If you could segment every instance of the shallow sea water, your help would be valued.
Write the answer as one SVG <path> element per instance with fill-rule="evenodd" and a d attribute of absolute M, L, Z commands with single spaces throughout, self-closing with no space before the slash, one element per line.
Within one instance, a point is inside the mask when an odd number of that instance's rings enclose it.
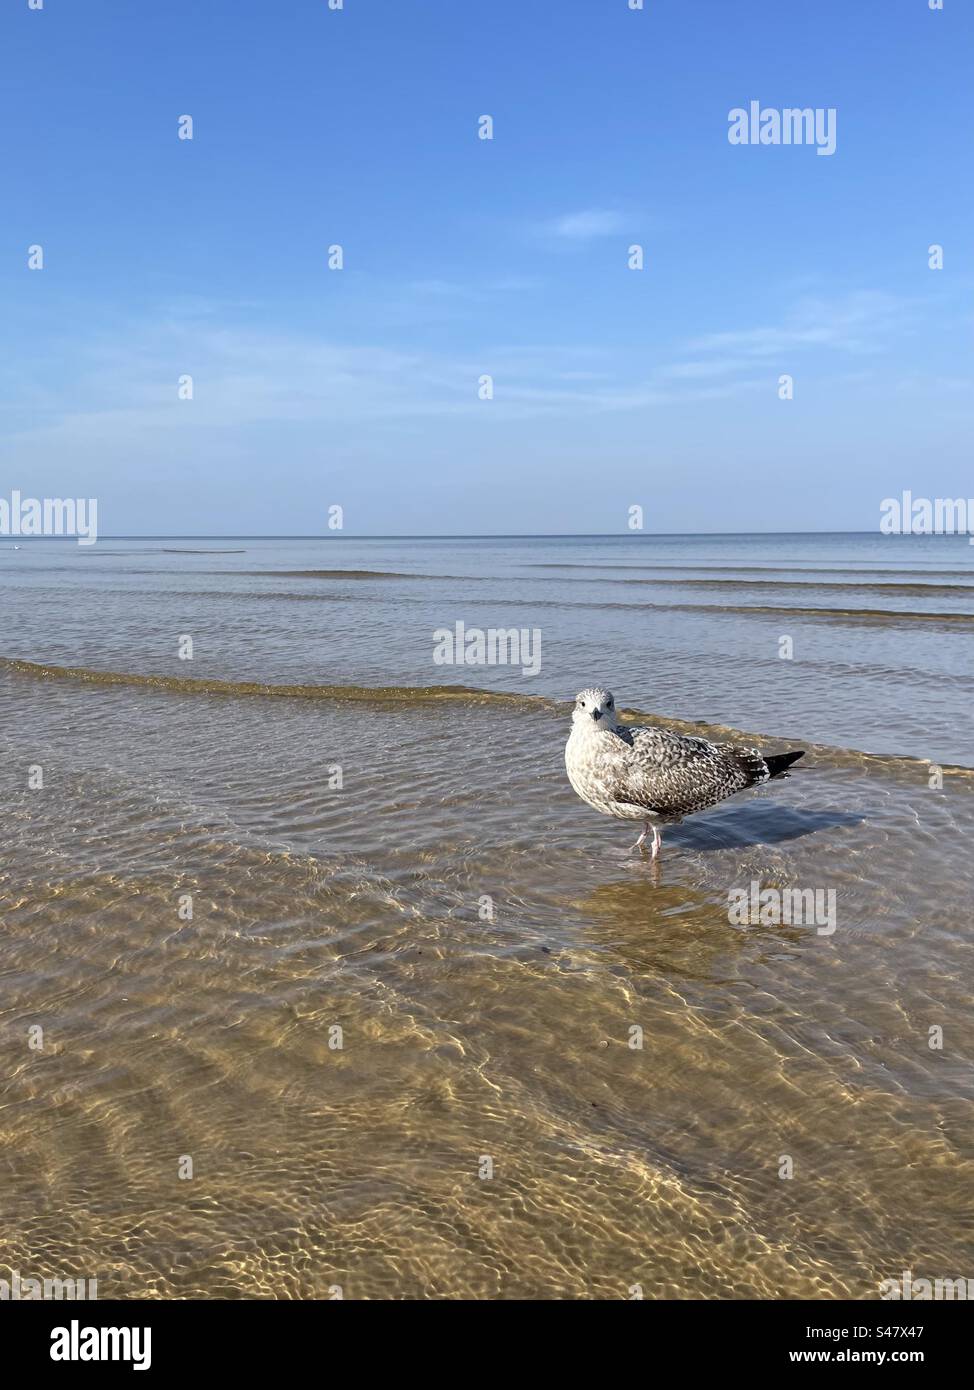
<path fill-rule="evenodd" d="M 970 999 L 974 762 L 969 713 L 973 606 L 963 595 L 863 589 L 874 583 L 964 585 L 972 551 L 961 544 L 804 537 L 506 541 L 102 541 L 91 553 L 53 542 L 0 553 L 7 633 L 0 674 L 4 854 L 0 875 L 0 1274 L 97 1276 L 101 1297 L 327 1297 L 336 1285 L 350 1298 L 628 1298 L 637 1284 L 646 1297 L 876 1297 L 883 1278 L 971 1273 L 972 1111 Z M 748 730 L 768 748 L 808 747 L 795 775 L 667 831 L 659 865 L 629 851 L 634 828 L 599 816 L 574 798 L 562 765 L 571 694 L 597 678 L 644 714 Z M 432 631 L 456 623 L 541 628 L 542 671 L 432 665 Z M 729 922 L 728 892 L 751 885 L 835 890 L 835 928 Z M 750 578 L 741 568 L 772 565 L 769 593 L 618 584 L 625 577 Z M 741 613 L 754 606 L 829 610 L 823 618 Z M 162 679 L 156 685 L 84 679 L 63 669 Z M 511 701 L 428 691 L 448 684 L 518 696 Z M 343 690 L 246 694 L 239 683 Z M 346 577 L 358 572 L 467 575 L 457 579 Z M 177 660 L 179 635 L 194 636 L 194 660 Z M 855 608 L 919 616 L 856 619 Z M 780 635 L 794 637 L 794 659 L 777 656 Z M 283 573 L 341 568 L 342 578 Z"/>

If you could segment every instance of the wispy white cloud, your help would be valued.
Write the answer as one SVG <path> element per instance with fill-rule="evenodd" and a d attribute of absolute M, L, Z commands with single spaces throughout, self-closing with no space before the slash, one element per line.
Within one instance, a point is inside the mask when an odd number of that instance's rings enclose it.
<path fill-rule="evenodd" d="M 500 293 L 519 293 L 537 288 L 539 283 L 535 277 L 517 276 L 507 276 L 491 279 L 463 282 L 433 278 L 411 281 L 405 285 L 406 296 L 413 295 L 421 299 L 450 299 L 489 302 L 494 295 Z"/>
<path fill-rule="evenodd" d="M 476 419 L 479 423 L 631 412 L 685 400 L 753 389 L 747 382 L 664 381 L 640 358 L 624 360 L 602 347 L 534 345 L 457 353 L 342 344 L 310 335 L 256 328 L 221 328 L 208 314 L 195 320 L 162 313 L 151 321 L 87 334 L 83 341 L 65 344 L 61 371 L 36 379 L 35 392 L 10 421 L 7 444 L 25 468 L 70 456 L 78 461 L 182 458 L 189 452 L 206 458 L 248 456 L 261 440 L 353 440 L 362 432 L 407 428 Z M 483 374 L 494 377 L 494 399 L 488 404 L 479 398 L 478 387 Z M 176 385 L 183 375 L 193 376 L 194 399 L 180 401 Z M 8 369 L 7 386 L 16 386 Z"/>
<path fill-rule="evenodd" d="M 618 233 L 625 227 L 625 220 L 621 214 L 615 211 L 593 208 L 566 214 L 542 224 L 540 228 L 542 235 L 570 242 L 583 242 Z"/>
<path fill-rule="evenodd" d="M 884 352 L 892 333 L 901 331 L 905 325 L 908 309 L 907 302 L 876 291 L 861 291 L 840 299 L 804 298 L 778 323 L 707 334 L 690 342 L 687 347 L 692 353 L 727 352 L 737 354 L 744 359 L 769 358 L 798 349 L 820 347 L 855 353 Z"/>
<path fill-rule="evenodd" d="M 676 363 L 660 368 L 658 374 L 662 380 L 689 381 L 719 377 L 740 370 L 741 362 L 731 358 L 715 358 L 707 360 L 694 360 Z"/>
<path fill-rule="evenodd" d="M 166 307 L 145 320 L 111 324 L 58 344 L 54 362 L 7 361 L 5 393 L 14 405 L 7 442 L 25 458 L 55 457 L 86 449 L 139 458 L 146 448 L 179 452 L 191 437 L 196 448 L 247 449 L 254 432 L 353 438 L 361 428 L 398 428 L 428 420 L 470 417 L 489 408 L 491 420 L 629 412 L 768 391 L 772 376 L 803 352 L 818 350 L 833 373 L 843 352 L 848 368 L 864 366 L 862 354 L 880 352 L 910 325 L 909 305 L 886 295 L 862 292 L 840 300 L 804 299 L 778 322 L 704 335 L 685 345 L 683 355 L 654 347 L 638 353 L 615 351 L 606 343 L 488 343 L 459 352 L 433 347 L 401 349 L 355 344 L 259 325 L 227 326 L 240 316 L 213 305 Z M 411 294 L 450 297 L 456 286 L 435 280 L 412 285 Z M 194 377 L 194 401 L 178 400 L 177 381 L 185 373 Z M 478 382 L 487 373 L 494 378 L 494 398 L 488 407 L 478 396 Z"/>

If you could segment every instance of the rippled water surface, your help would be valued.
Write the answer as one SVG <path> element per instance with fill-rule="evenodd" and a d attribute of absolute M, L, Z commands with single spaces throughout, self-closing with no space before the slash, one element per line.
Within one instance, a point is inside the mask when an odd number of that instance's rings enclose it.
<path fill-rule="evenodd" d="M 974 549 L 950 538 L 756 537 L 497 540 L 215 540 L 42 542 L 0 546 L 5 636 L 0 658 L 0 774 L 5 812 L 0 880 L 0 1274 L 97 1276 L 101 1296 L 353 1297 L 627 1298 L 638 1284 L 647 1297 L 875 1297 L 885 1277 L 972 1275 L 971 979 Z M 644 715 L 747 731 L 767 748 L 807 747 L 796 775 L 667 830 L 660 864 L 630 851 L 633 829 L 599 816 L 574 797 L 563 771 L 570 695 L 596 680 Z M 455 625 L 539 629 L 541 669 L 434 664 L 434 630 Z M 755 884 L 835 892 L 835 929 L 729 921 L 728 893 Z"/>

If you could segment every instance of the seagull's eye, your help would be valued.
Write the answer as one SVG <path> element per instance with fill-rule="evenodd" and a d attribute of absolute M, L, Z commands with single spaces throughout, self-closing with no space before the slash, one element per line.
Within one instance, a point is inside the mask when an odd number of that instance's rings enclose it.
<path fill-rule="evenodd" d="M 613 706 L 613 702 L 610 698 L 607 702 L 607 708 L 612 708 Z"/>

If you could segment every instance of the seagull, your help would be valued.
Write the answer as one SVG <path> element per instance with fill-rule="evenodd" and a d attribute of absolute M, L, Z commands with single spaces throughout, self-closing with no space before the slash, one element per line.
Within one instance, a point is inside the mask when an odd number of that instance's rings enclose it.
<path fill-rule="evenodd" d="M 567 774 L 575 793 L 594 809 L 622 820 L 643 821 L 644 827 L 632 849 L 640 848 L 652 832 L 651 858 L 657 857 L 662 842 L 658 824 L 679 822 L 686 816 L 713 806 L 736 793 L 786 774 L 786 769 L 803 755 L 804 749 L 766 757 L 757 748 L 721 743 L 649 726 L 620 724 L 612 691 L 600 687 L 583 690 L 577 695 L 565 755 Z"/>

